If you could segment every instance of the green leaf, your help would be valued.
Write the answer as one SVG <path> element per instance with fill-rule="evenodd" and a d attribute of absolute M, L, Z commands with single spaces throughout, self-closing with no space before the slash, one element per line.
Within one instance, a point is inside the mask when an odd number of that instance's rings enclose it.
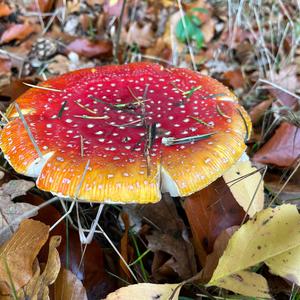
<path fill-rule="evenodd" d="M 200 26 L 201 25 L 201 21 L 197 16 L 193 15 L 191 15 L 190 18 L 193 24 L 197 26 Z"/>
<path fill-rule="evenodd" d="M 198 17 L 194 16 L 185 15 L 177 24 L 175 31 L 177 39 L 182 42 L 184 43 L 188 40 L 192 40 L 196 42 L 196 44 L 199 49 L 203 46 L 204 42 L 204 37 L 202 32 L 200 28 L 198 27 L 201 25 L 201 21 Z M 183 24 L 185 23 L 186 31 Z"/>

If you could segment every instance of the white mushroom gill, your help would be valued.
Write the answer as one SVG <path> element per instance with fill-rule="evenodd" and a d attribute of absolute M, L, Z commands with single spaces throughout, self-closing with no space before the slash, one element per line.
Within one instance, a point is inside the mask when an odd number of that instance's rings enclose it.
<path fill-rule="evenodd" d="M 32 177 L 38 177 L 41 172 L 42 169 L 48 160 L 49 159 L 50 159 L 55 152 L 53 151 L 51 152 L 49 152 L 43 155 L 43 158 L 38 158 L 33 161 L 29 166 L 25 175 Z"/>
<path fill-rule="evenodd" d="M 161 191 L 162 193 L 167 192 L 173 197 L 177 197 L 180 196 L 180 193 L 178 188 L 175 182 L 164 168 L 162 166 L 161 171 Z"/>

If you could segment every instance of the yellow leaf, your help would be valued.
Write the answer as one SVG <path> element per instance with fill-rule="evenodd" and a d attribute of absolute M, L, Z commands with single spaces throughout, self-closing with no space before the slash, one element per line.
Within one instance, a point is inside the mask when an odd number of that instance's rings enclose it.
<path fill-rule="evenodd" d="M 236 200 L 243 208 L 246 212 L 248 209 L 248 213 L 251 218 L 256 213 L 262 210 L 264 205 L 264 201 L 263 180 L 261 180 L 261 175 L 256 168 L 251 166 L 251 162 L 249 161 L 239 161 L 228 170 L 223 176 L 225 181 L 228 185 L 233 195 Z"/>
<path fill-rule="evenodd" d="M 271 298 L 269 292 L 268 285 L 266 279 L 262 276 L 258 274 L 248 271 L 241 271 L 231 275 L 225 278 L 218 280 L 215 285 L 220 287 L 248 297 Z"/>
<path fill-rule="evenodd" d="M 156 299 L 165 300 L 169 300 L 173 294 L 172 300 L 178 300 L 180 289 L 178 284 L 159 284 L 142 283 L 130 285 L 126 287 L 121 288 L 110 294 L 104 300 L 120 300 L 118 299 L 127 300 L 151 300 Z M 174 292 L 177 287 L 176 293 Z"/>
<path fill-rule="evenodd" d="M 260 212 L 252 219 L 242 226 L 233 235 L 229 241 L 227 246 L 208 285 L 214 285 L 221 279 L 257 264 L 263 262 L 296 248 L 300 245 L 300 216 L 296 207 L 290 204 L 266 209 Z"/>
<path fill-rule="evenodd" d="M 1 246 L 0 251 L 0 294 L 10 294 L 13 285 L 16 290 L 18 290 L 26 284 L 33 276 L 33 263 L 42 246 L 44 245 L 48 238 L 49 227 L 41 222 L 27 219 L 20 223 L 20 227 L 8 241 Z"/>
<path fill-rule="evenodd" d="M 265 261 L 269 268 L 271 273 L 278 275 L 287 279 L 298 285 L 300 285 L 300 246 L 299 246 L 292 249 L 281 254 L 271 258 Z"/>

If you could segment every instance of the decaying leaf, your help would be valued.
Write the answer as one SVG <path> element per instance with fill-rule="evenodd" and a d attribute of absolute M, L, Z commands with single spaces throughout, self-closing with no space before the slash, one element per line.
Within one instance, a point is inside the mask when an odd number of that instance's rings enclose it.
<path fill-rule="evenodd" d="M 57 248 L 60 244 L 61 240 L 61 236 L 52 236 L 50 240 L 49 246 L 49 250 L 48 259 L 44 270 L 41 275 L 39 266 L 34 275 L 26 286 L 18 291 L 18 300 L 27 299 L 45 299 L 41 297 L 46 294 L 47 295 L 49 294 L 49 290 L 48 286 L 54 283 L 59 273 L 61 264 L 60 263 L 59 252 L 58 254 Z"/>
<path fill-rule="evenodd" d="M 262 210 L 264 206 L 264 190 L 263 181 L 259 172 L 256 168 L 251 166 L 251 162 L 249 161 L 239 161 L 223 174 L 223 178 L 228 185 L 234 197 L 239 204 L 247 212 L 250 217 L 254 216 L 258 212 Z"/>
<path fill-rule="evenodd" d="M 66 269 L 61 269 L 56 281 L 55 282 L 53 287 L 54 293 L 54 299 L 58 299 L 79 300 L 88 300 L 87 296 L 86 291 L 81 281 L 70 271 Z"/>
<path fill-rule="evenodd" d="M 206 258 L 208 254 L 212 252 L 215 241 L 222 231 L 234 225 L 240 225 L 245 214 L 242 208 L 234 198 L 223 178 L 220 178 L 207 187 L 185 198 L 184 207 L 190 224 L 193 236 L 193 243 L 198 257 L 202 266 L 206 265 Z"/>
<path fill-rule="evenodd" d="M 259 263 L 264 262 L 271 265 L 272 272 L 279 275 L 283 273 L 292 275 L 287 277 L 294 282 L 299 282 L 299 273 L 290 268 L 289 257 L 291 257 L 296 264 L 299 260 L 300 252 L 295 249 L 299 249 L 300 241 L 300 216 L 296 207 L 289 204 L 266 209 L 260 212 L 252 219 L 242 226 L 233 235 L 229 241 L 226 249 L 217 266 L 208 285 L 217 285 L 222 279 L 246 269 Z M 281 259 L 281 264 L 278 263 L 278 259 Z"/>
<path fill-rule="evenodd" d="M 152 266 L 153 270 L 152 276 L 157 279 L 166 278 L 165 273 L 166 269 L 173 271 L 173 275 L 177 273 L 180 278 L 185 279 L 189 278 L 195 274 L 196 270 L 196 265 L 193 247 L 185 235 L 185 227 L 182 219 L 178 216 L 173 199 L 167 195 L 163 195 L 162 199 L 159 203 L 146 205 L 130 206 L 126 206 L 125 210 L 128 214 L 131 220 L 131 225 L 135 225 L 140 226 L 140 221 L 145 220 L 150 226 L 154 225 L 151 231 L 145 236 L 148 241 L 148 249 L 149 249 L 155 252 L 154 262 L 157 262 L 156 257 L 161 253 L 165 253 L 168 259 L 163 261 L 158 265 Z"/>
<path fill-rule="evenodd" d="M 37 211 L 33 205 L 26 203 L 16 203 L 12 202 L 13 199 L 21 195 L 25 195 L 28 190 L 35 186 L 34 182 L 23 180 L 12 180 L 0 186 L 0 244 L 3 244 L 12 234 L 17 228 L 19 224 L 23 219 L 31 217 L 36 215 Z"/>
<path fill-rule="evenodd" d="M 28 190 L 29 190 L 36 185 L 35 184 L 34 182 L 20 179 L 21 180 L 11 180 L 7 183 L 5 183 L 1 186 L 0 191 L 0 197 L 9 197 L 10 199 L 11 200 L 19 196 L 25 195 Z"/>
<path fill-rule="evenodd" d="M 300 152 L 300 129 L 293 125 L 286 122 L 283 122 L 275 132 L 275 133 L 259 151 L 254 155 L 253 160 L 265 164 L 272 164 L 281 167 L 288 167 L 292 165 L 296 161 L 299 156 Z"/>
<path fill-rule="evenodd" d="M 169 300 L 172 295 L 172 300 L 178 300 L 180 289 L 177 284 L 161 284 L 139 283 L 141 284 L 136 284 L 121 288 L 114 292 L 108 295 L 104 300 L 120 300 L 118 299 L 126 300 L 130 300 L 134 299 L 145 300 L 151 300 L 155 299 L 164 300 Z M 175 288 L 176 292 L 174 294 Z"/>
<path fill-rule="evenodd" d="M 50 227 L 38 221 L 28 219 L 21 222 L 18 230 L 14 234 L 10 240 L 9 240 L 0 247 L 0 294 L 10 294 L 12 290 L 12 283 L 16 291 L 29 282 L 33 275 L 33 263 L 42 247 L 48 239 L 49 229 Z"/>

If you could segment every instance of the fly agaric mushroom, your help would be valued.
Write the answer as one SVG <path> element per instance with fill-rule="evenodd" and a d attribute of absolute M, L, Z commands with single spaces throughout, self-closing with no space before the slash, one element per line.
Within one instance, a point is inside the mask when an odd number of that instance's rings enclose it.
<path fill-rule="evenodd" d="M 168 192 L 173 196 L 187 196 L 205 187 L 218 178 L 239 159 L 246 147 L 244 143 L 251 129 L 250 119 L 233 94 L 218 81 L 190 70 L 174 68 L 165 68 L 157 64 L 145 63 L 133 63 L 120 66 L 108 66 L 79 70 L 48 80 L 24 93 L 8 110 L 6 115 L 9 121 L 1 132 L 0 145 L 7 160 L 17 172 L 37 178 L 37 185 L 40 189 L 51 192 L 60 196 L 95 202 L 146 203 L 160 201 L 161 191 Z"/>

